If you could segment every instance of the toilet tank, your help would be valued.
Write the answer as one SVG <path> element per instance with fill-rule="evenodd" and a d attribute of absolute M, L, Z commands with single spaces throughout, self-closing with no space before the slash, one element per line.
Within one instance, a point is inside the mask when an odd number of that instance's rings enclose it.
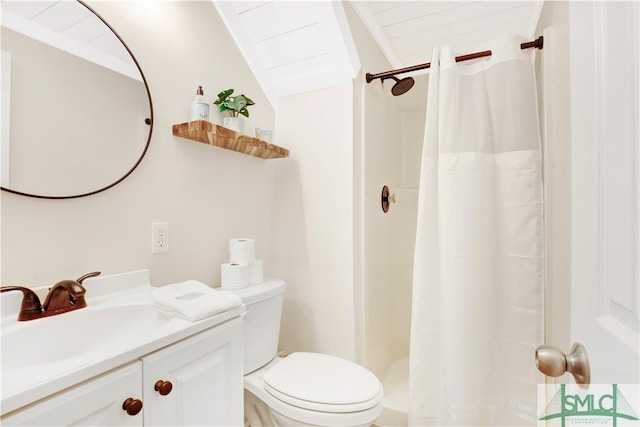
<path fill-rule="evenodd" d="M 284 292 L 286 288 L 284 281 L 280 279 L 269 279 L 261 283 L 240 289 L 223 289 L 235 294 L 240 297 L 247 310 L 244 319 L 244 371 L 245 375 L 265 365 L 277 355 Z"/>

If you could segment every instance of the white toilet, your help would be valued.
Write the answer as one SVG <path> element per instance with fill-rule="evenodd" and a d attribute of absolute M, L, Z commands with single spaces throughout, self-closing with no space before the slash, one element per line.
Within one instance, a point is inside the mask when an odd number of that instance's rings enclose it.
<path fill-rule="evenodd" d="M 354 363 L 337 357 L 315 353 L 294 353 L 284 358 L 276 357 L 285 284 L 283 280 L 274 279 L 242 289 L 230 290 L 241 298 L 247 310 L 244 322 L 244 362 L 245 418 L 251 427 L 270 426 L 342 426 L 347 427 L 370 426 L 382 411 L 383 388 L 378 379 L 370 371 Z"/>

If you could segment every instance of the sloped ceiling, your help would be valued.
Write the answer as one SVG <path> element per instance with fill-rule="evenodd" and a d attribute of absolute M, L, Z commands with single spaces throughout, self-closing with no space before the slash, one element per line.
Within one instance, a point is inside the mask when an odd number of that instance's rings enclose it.
<path fill-rule="evenodd" d="M 354 45 L 341 1 L 288 1 L 282 0 L 260 1 L 213 1 L 225 23 L 274 107 L 279 97 L 344 83 L 355 77 L 360 70 L 360 61 Z M 528 38 L 532 37 L 542 8 L 543 0 L 525 1 L 376 1 L 355 0 L 351 3 L 394 69 L 429 62 L 433 46 L 450 46 L 462 53 L 474 52 L 478 44 L 508 33 L 518 34 Z M 365 70 L 373 73 L 387 70 Z"/>
<path fill-rule="evenodd" d="M 505 34 L 518 34 L 528 38 L 533 38 L 543 1 L 360 1 L 356 1 L 352 3 L 361 18 L 394 68 L 401 68 L 430 61 L 432 49 L 437 46 L 450 46 L 462 54 L 474 52 L 480 43 L 496 38 Z"/>
<path fill-rule="evenodd" d="M 0 5 L 0 19 L 1 25 L 14 31 L 35 39 L 135 79 L 141 81 L 141 76 L 130 55 L 123 45 L 109 28 L 98 18 L 86 8 L 76 1 L 55 1 L 51 0 L 31 1 L 1 0 Z"/>
<path fill-rule="evenodd" d="M 344 10 L 339 2 L 325 1 L 214 1 L 215 5 L 234 39 L 272 104 L 276 106 L 279 97 L 349 82 L 360 70 L 360 62 L 349 29 Z"/>
<path fill-rule="evenodd" d="M 273 106 L 277 108 L 277 102 L 280 97 L 350 82 L 360 72 L 360 63 L 341 1 L 319 0 L 270 0 L 266 1 L 212 0 L 223 20 Z M 518 34 L 533 39 L 543 0 L 515 1 L 478 0 L 474 1 L 440 1 L 357 0 L 350 2 L 394 69 L 429 62 L 433 47 L 449 45 L 461 53 L 473 52 L 480 43 L 508 33 Z M 33 36 L 49 43 L 58 40 L 86 55 L 88 43 L 95 58 L 91 60 L 137 78 L 139 74 L 126 51 L 109 30 L 94 16 L 74 1 L 21 1 L 1 0 L 2 24 L 10 28 L 33 29 Z M 374 73 L 388 70 L 364 70 Z"/>

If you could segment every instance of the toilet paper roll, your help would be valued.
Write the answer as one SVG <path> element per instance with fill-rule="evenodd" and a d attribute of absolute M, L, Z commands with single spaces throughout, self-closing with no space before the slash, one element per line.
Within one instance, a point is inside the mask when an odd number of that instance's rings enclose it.
<path fill-rule="evenodd" d="M 255 285 L 263 282 L 263 260 L 257 260 L 249 265 L 248 268 L 249 273 L 248 276 L 249 285 Z"/>
<path fill-rule="evenodd" d="M 229 251 L 230 255 L 229 260 L 230 263 L 245 264 L 250 264 L 255 262 L 255 244 L 254 239 L 248 239 L 230 239 L 229 244 Z"/>
<path fill-rule="evenodd" d="M 246 287 L 249 285 L 249 268 L 248 264 L 231 263 L 221 264 L 221 286 L 225 289 L 238 289 Z"/>

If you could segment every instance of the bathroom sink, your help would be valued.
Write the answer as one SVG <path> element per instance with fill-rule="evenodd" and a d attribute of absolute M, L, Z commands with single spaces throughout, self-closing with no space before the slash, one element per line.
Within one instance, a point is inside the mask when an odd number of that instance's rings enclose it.
<path fill-rule="evenodd" d="M 114 351 L 125 346 L 133 340 L 158 334 L 163 326 L 170 322 L 173 318 L 162 313 L 150 304 L 135 304 L 96 308 L 87 308 L 52 317 L 19 323 L 2 334 L 2 370 L 8 370 L 25 368 L 86 357 L 90 353 Z"/>
<path fill-rule="evenodd" d="M 0 407 L 2 416 L 16 409 L 115 368 L 139 359 L 157 350 L 243 314 L 243 305 L 196 322 L 192 322 L 165 314 L 153 305 L 149 273 L 146 269 L 133 272 L 101 276 L 85 280 L 88 307 L 57 315 L 28 321 L 17 321 L 19 299 L 13 313 L 3 310 L 0 344 L 1 367 L 0 378 Z"/>

